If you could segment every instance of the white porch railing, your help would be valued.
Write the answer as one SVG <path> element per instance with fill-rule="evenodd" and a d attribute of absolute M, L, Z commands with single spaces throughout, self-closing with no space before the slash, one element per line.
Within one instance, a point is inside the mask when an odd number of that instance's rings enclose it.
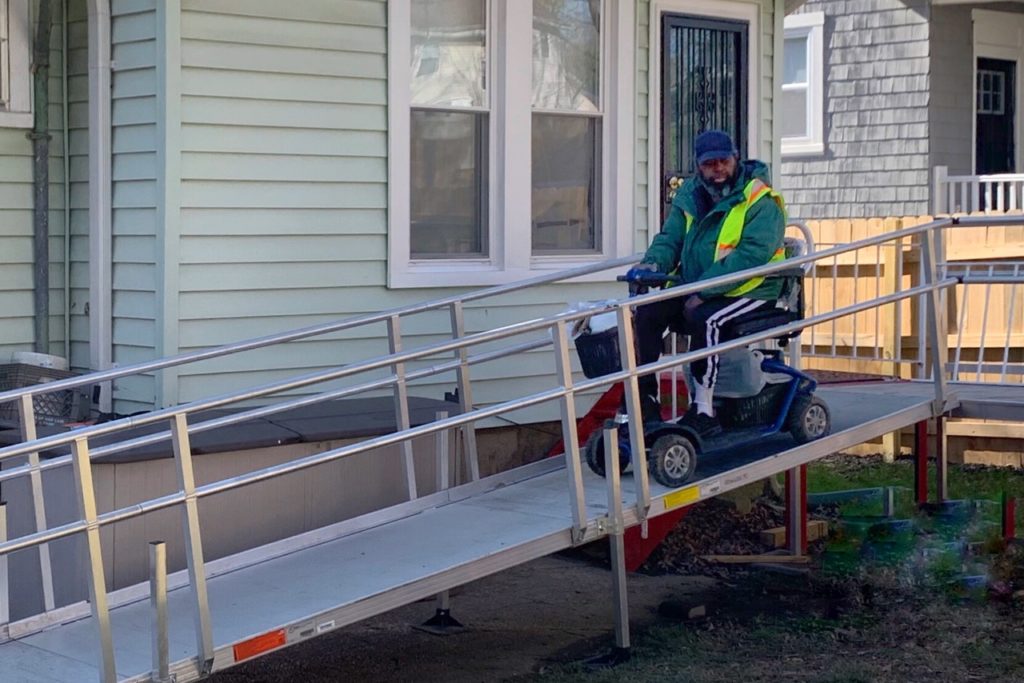
<path fill-rule="evenodd" d="M 1024 174 L 958 175 L 949 175 L 947 166 L 935 166 L 933 176 L 932 209 L 933 215 L 987 211 L 1003 212 L 1024 209 Z"/>

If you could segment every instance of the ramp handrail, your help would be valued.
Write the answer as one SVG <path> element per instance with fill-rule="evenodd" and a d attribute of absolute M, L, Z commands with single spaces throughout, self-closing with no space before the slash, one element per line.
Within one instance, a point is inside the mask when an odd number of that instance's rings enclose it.
<path fill-rule="evenodd" d="M 948 218 L 732 274 L 631 298 L 610 300 L 589 309 L 567 311 L 467 335 L 456 332 L 453 339 L 402 351 L 397 326 L 389 327 L 392 352 L 341 368 L 316 372 L 183 404 L 2 448 L 0 462 L 69 445 L 73 454 L 40 464 L 37 459 L 3 474 L 0 481 L 19 476 L 37 476 L 42 469 L 72 463 L 78 496 L 80 519 L 0 542 L 0 557 L 80 533 L 86 533 L 92 614 L 101 632 L 103 670 L 114 672 L 100 528 L 172 506 L 182 506 L 186 553 L 196 624 L 197 653 L 196 672 L 208 674 L 214 662 L 208 603 L 205 594 L 206 575 L 197 505 L 199 499 L 386 446 L 411 444 L 413 439 L 459 427 L 472 429 L 473 423 L 514 410 L 558 400 L 560 407 L 574 542 L 583 540 L 583 532 L 594 518 L 587 510 L 582 481 L 582 462 L 576 430 L 575 397 L 581 393 L 626 380 L 629 424 L 636 481 L 636 516 L 643 521 L 651 503 L 636 378 L 640 375 L 668 368 L 866 310 L 913 297 L 925 297 L 933 353 L 936 415 L 947 408 L 943 349 L 941 291 L 957 283 L 956 278 L 940 278 L 936 255 L 938 231 L 954 223 Z M 198 486 L 192 473 L 191 433 L 386 386 L 401 387 L 411 379 L 453 370 L 549 345 L 555 347 L 556 387 L 482 407 L 471 406 L 462 413 L 415 427 L 400 421 L 395 432 Z M 680 297 L 712 287 L 765 276 L 873 245 L 921 235 L 926 272 L 923 284 L 731 341 L 637 366 L 632 340 L 633 307 Z M 98 514 L 90 464 L 93 456 L 167 439 L 172 441 L 179 485 L 175 492 Z M 616 312 L 623 370 L 601 377 L 577 381 L 571 373 L 568 323 L 598 312 Z M 306 397 L 291 399 L 190 425 L 188 416 L 204 410 L 380 369 L 390 369 L 390 376 Z M 139 367 L 152 369 L 233 352 L 366 323 L 370 320 L 391 322 L 398 313 L 393 311 L 157 361 L 115 371 L 116 376 L 137 372 Z M 471 293 L 475 299 L 632 263 L 635 256 Z M 170 430 L 90 451 L 90 439 L 166 420 Z M 470 356 L 471 347 L 544 332 L 549 335 Z M 403 313 L 460 305 L 466 294 L 404 308 Z M 455 358 L 406 372 L 406 363 L 453 352 Z M 396 416 L 408 413 L 408 394 L 396 390 Z M 30 392 L 0 394 L 0 400 L 19 398 L 31 408 Z M 97 376 L 113 377 L 105 371 L 74 382 L 95 383 Z M 417 498 L 414 486 L 410 485 L 409 499 Z"/>
<path fill-rule="evenodd" d="M 384 322 L 397 315 L 410 315 L 505 294 L 544 284 L 548 284 L 593 274 L 636 262 L 643 255 L 638 254 L 608 260 L 553 273 L 433 300 L 302 328 L 296 330 L 248 339 L 211 348 L 183 353 L 164 358 L 127 365 L 36 385 L 0 392 L 0 405 L 22 397 L 102 383 L 125 377 L 210 359 L 328 333 L 342 331 L 374 323 Z"/>
<path fill-rule="evenodd" d="M 750 278 L 767 275 L 870 246 L 927 232 L 933 224 L 924 224 L 834 247 L 829 249 L 702 281 L 653 292 L 631 299 L 611 300 L 604 305 L 577 311 L 569 311 L 544 318 L 517 323 L 410 350 L 369 359 L 340 369 L 310 373 L 286 380 L 265 384 L 243 392 L 234 392 L 98 424 L 80 427 L 67 433 L 40 438 L 31 443 L 17 444 L 0 449 L 0 461 L 13 457 L 68 444 L 78 439 L 106 435 L 123 429 L 151 424 L 177 415 L 197 412 L 356 374 L 501 339 L 546 329 L 558 321 L 571 322 L 597 313 L 614 311 L 625 305 L 644 305 L 699 292 L 706 288 L 746 281 Z M 258 417 L 316 402 L 296 399 L 275 404 L 259 410 Z M 795 329 L 811 326 L 813 318 L 800 323 Z M 451 369 L 451 363 L 445 363 L 441 371 Z M 48 388 L 59 384 L 54 382 L 44 385 Z M 316 400 L 325 400 L 323 396 L 317 395 Z M 825 322 L 834 317 L 814 321 Z M 254 411 L 247 418 L 258 416 Z M 635 256 L 625 262 L 635 262 Z M 233 423 L 221 422 L 219 426 Z"/>

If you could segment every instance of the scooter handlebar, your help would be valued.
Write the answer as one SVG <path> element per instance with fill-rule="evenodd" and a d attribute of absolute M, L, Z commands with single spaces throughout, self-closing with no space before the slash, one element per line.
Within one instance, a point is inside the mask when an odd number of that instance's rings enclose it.
<path fill-rule="evenodd" d="M 620 275 L 616 277 L 616 281 L 639 284 L 645 286 L 658 286 L 670 283 L 678 282 L 681 280 L 681 276 L 667 274 L 654 271 L 647 271 L 631 279 L 625 275 Z"/>

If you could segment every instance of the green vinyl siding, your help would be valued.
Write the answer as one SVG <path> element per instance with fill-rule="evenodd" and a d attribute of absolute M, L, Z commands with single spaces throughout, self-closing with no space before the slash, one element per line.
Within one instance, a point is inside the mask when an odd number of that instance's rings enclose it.
<path fill-rule="evenodd" d="M 3 127 L 0 123 L 0 363 L 7 363 L 12 352 L 34 350 L 33 247 L 33 144 L 27 136 L 29 129 Z M 64 291 L 65 264 L 64 227 L 63 90 L 63 41 L 60 8 L 54 10 L 50 47 L 50 77 L 48 91 L 50 144 L 49 237 L 49 308 L 49 353 L 63 357 L 65 353 L 64 313 L 66 305 Z M 84 0 L 71 0 L 69 15 L 70 48 L 78 34 L 73 20 Z"/>
<path fill-rule="evenodd" d="M 152 359 L 158 355 L 156 332 L 159 322 L 157 295 L 157 176 L 156 154 L 158 150 L 156 0 L 111 0 L 111 57 L 113 64 L 111 77 L 112 259 L 112 360 L 120 365 Z M 114 398 L 116 412 L 127 413 L 152 405 L 154 385 L 152 377 L 127 377 L 115 383 Z"/>
<path fill-rule="evenodd" d="M 386 2 L 301 2 L 280 5 L 274 2 L 232 3 L 182 0 L 181 25 L 181 212 L 178 285 L 178 344 L 181 351 L 284 330 L 423 299 L 421 295 L 386 291 L 387 209 Z M 381 346 L 380 329 L 356 347 L 344 340 L 316 339 L 181 370 L 178 395 L 181 401 L 228 387 L 240 388 L 301 371 L 331 367 L 339 362 L 378 354 Z"/>
<path fill-rule="evenodd" d="M 68 96 L 70 187 L 70 308 L 71 368 L 78 371 L 89 370 L 90 362 L 88 303 L 89 299 L 89 127 L 88 100 L 89 96 L 88 59 L 88 24 L 86 0 L 69 0 L 68 9 Z"/>

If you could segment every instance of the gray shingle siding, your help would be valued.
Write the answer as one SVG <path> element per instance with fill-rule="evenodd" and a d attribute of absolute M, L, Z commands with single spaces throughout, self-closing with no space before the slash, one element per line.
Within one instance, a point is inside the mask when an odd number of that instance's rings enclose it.
<path fill-rule="evenodd" d="M 797 218 L 833 218 L 919 214 L 927 212 L 929 173 L 931 162 L 929 138 L 930 79 L 930 9 L 928 0 L 809 0 L 800 12 L 824 12 L 825 91 L 824 96 L 824 154 L 782 157 L 780 187 L 784 191 L 791 215 Z"/>
<path fill-rule="evenodd" d="M 973 112 L 971 98 L 964 93 L 973 93 L 973 38 L 971 8 L 967 6 L 933 6 L 931 26 L 932 68 L 937 77 L 933 79 L 930 107 L 931 165 L 947 166 L 951 174 L 969 174 L 973 172 L 972 138 L 970 134 Z"/>

